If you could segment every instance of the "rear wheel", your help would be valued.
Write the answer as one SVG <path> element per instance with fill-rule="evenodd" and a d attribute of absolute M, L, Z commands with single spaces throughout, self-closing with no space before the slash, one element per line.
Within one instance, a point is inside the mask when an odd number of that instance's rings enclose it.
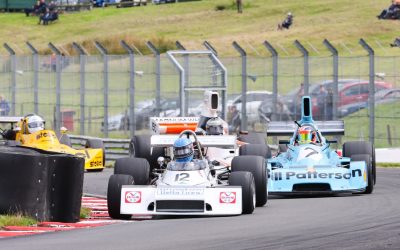
<path fill-rule="evenodd" d="M 256 198 L 256 206 L 263 206 L 267 203 L 268 199 L 267 180 L 267 175 L 265 161 L 264 157 L 258 156 L 235 156 L 232 161 L 231 168 L 233 173 L 241 171 L 251 172 L 254 177 L 255 182 Z"/>
<path fill-rule="evenodd" d="M 134 180 L 136 185 L 147 185 L 149 184 L 150 172 L 150 168 L 149 164 L 147 160 L 142 158 L 133 158 L 128 157 L 124 158 L 120 158 L 116 160 L 114 168 L 114 174 L 118 175 L 119 174 L 132 176 Z"/>
<path fill-rule="evenodd" d="M 255 185 L 254 178 L 252 174 L 253 173 L 240 171 L 240 172 L 232 172 L 229 178 L 229 185 L 232 186 L 241 186 L 242 188 L 242 213 L 245 214 L 249 214 L 253 213 L 255 206 L 256 202 Z"/>
<path fill-rule="evenodd" d="M 373 176 L 374 184 L 376 183 L 376 164 L 375 153 L 375 149 L 374 145 L 369 142 L 363 141 L 351 141 L 349 142 L 345 142 L 343 145 L 343 156 L 346 157 L 350 157 L 350 159 L 352 155 L 359 154 L 367 154 L 371 156 L 372 172 Z"/>
<path fill-rule="evenodd" d="M 373 174 L 372 169 L 373 171 L 371 159 L 370 155 L 366 154 L 355 154 L 351 156 L 351 160 L 354 161 L 363 161 L 366 163 L 367 171 L 367 185 L 368 185 L 363 193 L 366 194 L 371 194 L 373 191 L 374 187 L 373 178 Z"/>
<path fill-rule="evenodd" d="M 244 142 L 251 144 L 266 144 L 266 137 L 264 133 L 262 133 L 250 132 L 252 133 L 244 134 L 239 135 L 238 140 Z"/>
<path fill-rule="evenodd" d="M 163 148 L 155 147 L 151 151 L 151 146 L 150 141 L 151 135 L 137 135 L 132 138 L 130 144 L 130 156 L 133 156 L 137 158 L 142 158 L 147 159 L 150 165 L 151 169 L 158 168 L 157 158 L 164 155 L 164 151 Z"/>
<path fill-rule="evenodd" d="M 107 193 L 107 198 L 108 212 L 111 218 L 118 219 L 130 219 L 131 215 L 121 214 L 120 211 L 121 197 L 121 193 L 122 185 L 134 185 L 134 181 L 132 176 L 128 175 L 122 175 L 119 174 L 115 175 L 111 175 L 109 179 Z"/>
<path fill-rule="evenodd" d="M 255 155 L 260 156 L 267 159 L 272 157 L 270 149 L 267 144 L 244 144 L 246 145 L 242 145 L 239 149 L 239 155 Z"/>

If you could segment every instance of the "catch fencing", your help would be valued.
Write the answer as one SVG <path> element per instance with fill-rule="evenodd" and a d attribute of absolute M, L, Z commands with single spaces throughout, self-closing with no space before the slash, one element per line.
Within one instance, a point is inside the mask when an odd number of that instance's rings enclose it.
<path fill-rule="evenodd" d="M 110 138 L 129 138 L 136 134 L 149 133 L 149 116 L 176 116 L 184 113 L 180 108 L 180 74 L 166 54 L 160 52 L 151 42 L 146 43 L 154 55 L 138 55 L 131 46 L 122 41 L 121 44 L 127 53 L 123 55 L 111 55 L 101 44 L 96 42 L 96 46 L 99 51 L 99 55 L 87 55 L 78 43 L 73 45 L 78 55 L 64 55 L 57 47 L 50 43 L 51 55 L 41 55 L 30 43 L 26 44 L 33 54 L 27 55 L 17 55 L 11 46 L 5 44 L 8 54 L 0 56 L 0 93 L 10 104 L 9 115 L 22 115 L 30 113 L 37 113 L 44 117 L 47 122 L 46 126 L 57 130 L 62 126 L 67 127 L 72 134 Z M 341 56 L 329 41 L 323 41 L 331 55 L 327 56 L 310 56 L 306 48 L 298 41 L 293 42 L 300 52 L 300 56 L 281 56 L 269 42 L 263 42 L 268 56 L 251 56 L 236 41 L 231 45 L 237 52 L 237 56 L 220 56 L 210 43 L 204 42 L 205 49 L 213 52 L 227 69 L 226 101 L 222 104 L 227 108 L 226 120 L 231 121 L 233 111 L 229 108 L 235 106 L 240 112 L 239 124 L 242 130 L 265 131 L 269 120 L 293 120 L 299 117 L 299 97 L 302 93 L 312 95 L 314 100 L 315 118 L 319 120 L 332 118 L 345 120 L 346 140 L 356 140 L 363 139 L 375 142 L 377 147 L 400 147 L 400 94 L 382 93 L 385 88 L 395 89 L 400 87 L 399 67 L 400 57 L 375 55 L 373 48 L 361 39 L 360 44 L 365 50 L 365 56 Z M 189 60 L 186 80 L 189 85 L 191 79 L 207 78 L 206 86 L 212 86 L 218 77 L 211 67 L 203 67 L 208 70 L 207 77 L 196 65 L 204 64 L 197 62 L 191 65 Z M 202 99 L 201 91 L 186 98 L 188 115 L 199 115 Z M 321 84 L 325 87 L 324 95 L 318 91 Z M 177 50 L 185 50 L 181 43 L 177 43 Z M 333 103 L 328 102 L 327 97 L 332 97 Z"/>

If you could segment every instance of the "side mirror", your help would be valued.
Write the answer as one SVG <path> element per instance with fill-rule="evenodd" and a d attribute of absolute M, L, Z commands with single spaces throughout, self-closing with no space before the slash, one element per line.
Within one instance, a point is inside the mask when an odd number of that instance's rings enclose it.
<path fill-rule="evenodd" d="M 13 129 L 13 130 L 17 132 L 21 131 L 21 127 L 17 126 Z"/>
<path fill-rule="evenodd" d="M 61 134 L 64 134 L 69 130 L 65 127 L 61 127 L 60 130 Z"/>
<path fill-rule="evenodd" d="M 331 140 L 326 140 L 326 143 L 338 143 L 337 139 L 333 139 Z"/>
<path fill-rule="evenodd" d="M 157 158 L 157 162 L 160 167 L 162 167 L 165 163 L 165 158 L 161 156 Z"/>

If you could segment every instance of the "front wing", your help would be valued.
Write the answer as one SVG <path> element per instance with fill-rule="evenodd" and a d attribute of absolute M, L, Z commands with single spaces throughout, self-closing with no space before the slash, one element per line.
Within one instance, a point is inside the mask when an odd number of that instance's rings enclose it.
<path fill-rule="evenodd" d="M 333 166 L 331 167 L 303 167 L 279 168 L 272 170 L 270 165 L 268 163 L 268 175 L 269 179 L 268 184 L 268 189 L 270 194 L 295 194 L 332 193 L 351 192 L 349 193 L 363 192 L 367 186 L 367 174 L 365 162 L 350 162 L 350 168 L 345 168 Z"/>
<path fill-rule="evenodd" d="M 213 188 L 202 187 L 162 186 L 163 187 L 148 186 L 122 185 L 120 211 L 121 214 L 141 215 L 237 215 L 242 213 L 242 189 L 238 186 L 224 186 Z"/>

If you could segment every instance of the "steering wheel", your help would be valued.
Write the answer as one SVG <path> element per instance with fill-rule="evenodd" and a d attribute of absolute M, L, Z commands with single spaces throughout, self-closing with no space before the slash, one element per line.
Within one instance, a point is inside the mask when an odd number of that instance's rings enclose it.
<path fill-rule="evenodd" d="M 191 135 L 192 136 L 194 137 L 194 142 L 196 146 L 199 151 L 199 156 L 202 161 L 203 159 L 203 154 L 202 154 L 200 142 L 198 141 L 197 136 L 195 132 L 191 130 L 186 130 L 182 131 L 179 135 L 179 138 L 181 138 L 185 136 L 186 136 L 189 140 Z"/>

